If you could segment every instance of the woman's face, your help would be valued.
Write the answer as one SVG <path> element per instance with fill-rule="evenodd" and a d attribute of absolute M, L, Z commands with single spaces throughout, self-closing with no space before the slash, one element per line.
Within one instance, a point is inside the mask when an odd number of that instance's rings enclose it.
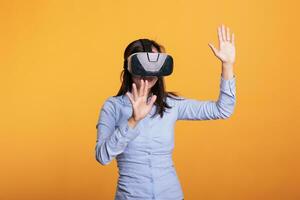
<path fill-rule="evenodd" d="M 150 91 L 150 89 L 154 86 L 158 79 L 158 77 L 154 76 L 146 76 L 142 77 L 140 76 L 136 76 L 132 75 L 132 81 L 136 84 L 137 88 L 140 88 L 142 78 L 145 82 L 146 79 L 148 82 L 148 91 Z M 158 52 L 156 48 L 154 47 L 152 47 L 152 51 L 156 53 Z"/>

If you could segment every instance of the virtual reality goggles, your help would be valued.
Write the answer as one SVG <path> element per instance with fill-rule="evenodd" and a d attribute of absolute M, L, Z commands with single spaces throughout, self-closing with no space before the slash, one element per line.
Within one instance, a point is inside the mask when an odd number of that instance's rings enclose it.
<path fill-rule="evenodd" d="M 170 75 L 173 71 L 173 57 L 165 53 L 142 52 L 137 52 L 139 53 L 134 53 L 129 56 L 127 60 L 127 68 L 129 72 L 133 75 L 138 76 L 166 76 Z"/>

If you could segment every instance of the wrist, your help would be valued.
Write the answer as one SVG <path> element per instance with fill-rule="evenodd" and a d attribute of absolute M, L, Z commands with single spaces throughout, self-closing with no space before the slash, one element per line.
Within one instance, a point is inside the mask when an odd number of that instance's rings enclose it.
<path fill-rule="evenodd" d="M 223 78 L 223 79 L 228 80 L 233 78 L 234 76 L 233 68 L 232 65 L 226 66 L 223 65 L 222 69 L 222 73 L 221 74 Z"/>
<path fill-rule="evenodd" d="M 138 120 L 135 120 L 133 116 L 132 116 L 128 119 L 128 123 L 130 127 L 134 128 L 138 122 Z"/>
<path fill-rule="evenodd" d="M 233 67 L 234 63 L 230 63 L 222 62 L 222 67 L 228 69 L 234 68 Z"/>

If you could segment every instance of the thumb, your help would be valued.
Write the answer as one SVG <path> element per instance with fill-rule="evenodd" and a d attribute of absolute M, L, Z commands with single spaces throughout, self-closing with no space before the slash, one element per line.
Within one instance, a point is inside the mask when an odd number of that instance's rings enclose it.
<path fill-rule="evenodd" d="M 208 43 L 209 46 L 212 50 L 215 55 L 219 54 L 218 53 L 218 50 L 210 43 Z"/>

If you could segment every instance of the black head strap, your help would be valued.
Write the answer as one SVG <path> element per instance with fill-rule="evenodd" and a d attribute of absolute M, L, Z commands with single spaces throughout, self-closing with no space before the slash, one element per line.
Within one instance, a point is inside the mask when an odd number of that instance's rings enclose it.
<path fill-rule="evenodd" d="M 146 52 L 152 52 L 152 45 L 150 41 L 145 39 L 139 39 L 139 40 L 141 43 L 143 47 L 143 51 Z"/>

